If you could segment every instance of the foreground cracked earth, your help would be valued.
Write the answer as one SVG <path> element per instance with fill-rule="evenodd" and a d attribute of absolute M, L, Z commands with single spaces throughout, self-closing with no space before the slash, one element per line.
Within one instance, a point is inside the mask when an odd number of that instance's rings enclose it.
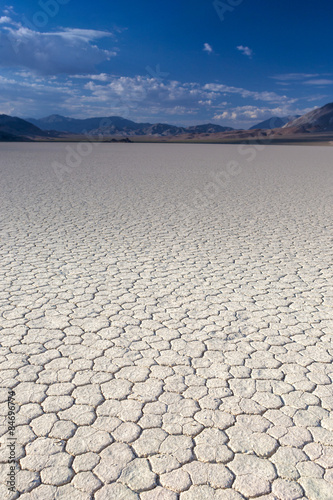
<path fill-rule="evenodd" d="M 332 148 L 270 146 L 248 158 L 237 146 L 171 145 L 100 145 L 59 179 L 52 167 L 52 161 L 65 162 L 65 144 L 1 144 L 0 161 L 2 187 L 1 344 L 1 466 L 1 498 L 95 500 L 232 500 L 258 498 L 262 500 L 333 499 L 333 403 L 332 236 L 331 225 Z M 15 494 L 8 495 L 7 405 L 8 387 L 16 391 L 16 457 L 19 463 Z M 215 179 L 224 179 L 229 160 L 238 164 L 223 186 Z"/>

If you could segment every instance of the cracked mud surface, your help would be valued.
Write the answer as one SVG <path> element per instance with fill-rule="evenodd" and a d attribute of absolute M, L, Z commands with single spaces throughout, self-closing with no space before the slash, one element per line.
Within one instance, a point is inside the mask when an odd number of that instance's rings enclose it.
<path fill-rule="evenodd" d="M 237 146 L 199 145 L 100 145 L 61 178 L 56 177 L 51 162 L 65 162 L 65 144 L 0 144 L 2 218 L 0 351 L 1 371 L 1 480 L 5 484 L 7 471 L 6 422 L 8 387 L 16 391 L 16 455 L 19 462 L 14 498 L 80 500 L 232 500 L 256 498 L 268 500 L 333 500 L 333 354 L 332 229 L 331 225 L 332 149 L 317 147 L 265 147 L 251 162 Z M 233 172 L 223 186 L 216 178 L 231 160 L 239 162 L 239 173 Z M 4 484 L 0 488 L 2 499 L 9 496 Z"/>

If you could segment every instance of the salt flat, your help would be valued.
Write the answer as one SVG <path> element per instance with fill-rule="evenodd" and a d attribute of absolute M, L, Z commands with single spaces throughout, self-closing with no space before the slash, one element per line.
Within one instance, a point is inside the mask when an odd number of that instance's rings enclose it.
<path fill-rule="evenodd" d="M 142 144 L 0 144 L 2 238 L 1 255 L 1 422 L 1 498 L 126 500 L 293 499 L 327 500 L 333 498 L 333 378 L 332 205 L 333 149 L 327 147 Z M 16 392 L 16 457 L 19 461 L 14 494 L 8 495 L 6 483 L 9 470 L 7 442 L 8 387 Z"/>

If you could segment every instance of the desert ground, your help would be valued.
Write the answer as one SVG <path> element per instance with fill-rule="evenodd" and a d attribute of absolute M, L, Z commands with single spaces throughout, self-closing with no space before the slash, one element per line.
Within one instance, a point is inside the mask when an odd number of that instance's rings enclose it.
<path fill-rule="evenodd" d="M 1 498 L 83 500 L 234 500 L 258 498 L 262 500 L 333 500 L 333 347 L 332 212 L 333 148 L 321 147 L 245 145 L 1 143 L 0 148 L 1 215 L 1 311 L 0 324 L 1 398 Z M 10 473 L 9 454 L 12 449 L 19 468 Z M 15 400 L 15 410 L 9 414 L 9 396 Z M 8 491 L 8 478 L 14 482 L 14 492 Z"/>

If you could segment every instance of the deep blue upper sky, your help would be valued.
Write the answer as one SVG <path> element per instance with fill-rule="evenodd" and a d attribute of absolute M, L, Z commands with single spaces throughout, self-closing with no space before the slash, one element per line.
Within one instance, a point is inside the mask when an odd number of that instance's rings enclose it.
<path fill-rule="evenodd" d="M 77 117 L 120 115 L 137 121 L 164 122 L 184 125 L 211 122 L 246 128 L 273 115 L 301 114 L 332 100 L 333 79 L 332 52 L 332 0 L 268 0 L 195 0 L 187 1 L 171 0 L 167 2 L 127 0 L 123 2 L 76 0 L 17 0 L 0 9 L 0 112 L 25 117 L 40 117 L 55 113 Z"/>

